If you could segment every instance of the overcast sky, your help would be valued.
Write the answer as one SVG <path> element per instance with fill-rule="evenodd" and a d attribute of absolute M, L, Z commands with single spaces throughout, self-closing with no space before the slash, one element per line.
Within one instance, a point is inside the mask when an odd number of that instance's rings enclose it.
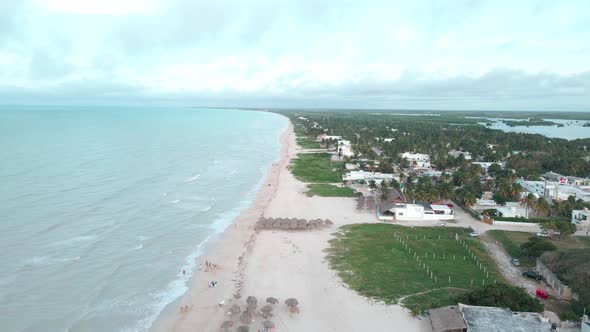
<path fill-rule="evenodd" d="M 535 1 L 427 0 L 423 1 L 271 0 L 230 1 L 226 0 L 0 0 L 0 103 L 166 103 L 193 106 L 302 107 L 555 110 L 590 111 L 590 6 L 588 1 Z"/>

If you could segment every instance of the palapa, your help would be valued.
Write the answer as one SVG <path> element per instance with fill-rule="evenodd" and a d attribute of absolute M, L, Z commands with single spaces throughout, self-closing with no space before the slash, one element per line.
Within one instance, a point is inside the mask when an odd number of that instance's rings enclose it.
<path fill-rule="evenodd" d="M 232 305 L 229 309 L 229 312 L 233 314 L 233 315 L 238 314 L 243 311 L 242 310 L 241 308 L 240 310 L 240 306 L 236 304 Z"/>
<path fill-rule="evenodd" d="M 268 297 L 266 300 L 267 303 L 276 304 L 280 303 L 279 302 L 278 299 L 277 299 L 273 297 Z"/>
<path fill-rule="evenodd" d="M 257 304 L 257 298 L 253 296 L 248 296 L 246 300 L 246 303 L 249 304 Z"/>
<path fill-rule="evenodd" d="M 251 314 L 247 312 L 243 312 L 240 316 L 239 320 L 244 324 L 251 324 L 253 320 Z"/>
<path fill-rule="evenodd" d="M 222 331 L 223 330 L 227 330 L 234 325 L 234 322 L 229 320 L 228 321 L 224 321 L 221 326 Z"/>
<path fill-rule="evenodd" d="M 249 328 L 248 326 L 242 325 L 243 326 L 239 326 L 237 330 L 237 332 L 249 332 Z"/>
<path fill-rule="evenodd" d="M 297 306 L 299 304 L 298 300 L 297 300 L 294 298 L 290 298 L 285 301 L 285 304 L 290 307 Z"/>
<path fill-rule="evenodd" d="M 262 326 L 265 328 L 274 328 L 275 326 L 275 325 L 272 321 L 268 320 L 266 320 L 262 322 Z"/>

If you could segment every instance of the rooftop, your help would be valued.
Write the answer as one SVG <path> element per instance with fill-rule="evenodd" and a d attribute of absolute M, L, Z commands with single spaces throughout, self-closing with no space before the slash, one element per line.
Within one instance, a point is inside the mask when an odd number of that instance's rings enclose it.
<path fill-rule="evenodd" d="M 546 317 L 542 317 L 539 313 L 521 312 L 514 312 L 505 308 L 489 307 L 471 306 L 459 304 L 459 306 L 464 318 L 467 323 L 470 332 L 551 332 L 551 325 Z"/>

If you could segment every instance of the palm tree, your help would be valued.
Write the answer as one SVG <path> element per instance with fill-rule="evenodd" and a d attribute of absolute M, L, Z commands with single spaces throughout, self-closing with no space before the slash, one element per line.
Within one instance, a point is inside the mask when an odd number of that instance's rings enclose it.
<path fill-rule="evenodd" d="M 475 195 L 472 195 L 474 194 L 470 192 L 466 192 L 462 198 L 462 202 L 464 206 L 469 208 L 475 204 L 477 199 Z"/>
<path fill-rule="evenodd" d="M 546 216 L 551 212 L 551 206 L 549 202 L 543 197 L 540 197 L 537 201 L 535 205 L 535 209 L 539 215 Z"/>
<path fill-rule="evenodd" d="M 529 193 L 527 196 L 521 199 L 521 204 L 525 205 L 526 213 L 526 218 L 530 217 L 529 216 L 529 208 L 534 207 L 537 201 L 536 197 L 533 193 Z"/>
<path fill-rule="evenodd" d="M 382 181 L 381 184 L 381 200 L 383 201 L 387 200 L 388 197 L 390 192 L 391 192 L 390 188 L 388 186 L 386 181 Z"/>
<path fill-rule="evenodd" d="M 520 196 L 524 189 L 521 185 L 517 183 L 513 183 L 510 188 L 510 194 L 509 196 L 516 201 L 520 199 Z"/>
<path fill-rule="evenodd" d="M 369 183 L 369 185 L 368 185 L 371 190 L 375 190 L 377 188 L 377 184 L 376 184 L 375 180 L 370 180 Z"/>

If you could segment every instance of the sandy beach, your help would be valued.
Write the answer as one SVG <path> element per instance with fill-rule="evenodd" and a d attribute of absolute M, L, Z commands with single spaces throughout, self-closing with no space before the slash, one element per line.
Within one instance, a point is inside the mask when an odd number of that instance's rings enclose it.
<path fill-rule="evenodd" d="M 222 323 L 230 318 L 226 313 L 232 304 L 245 305 L 246 296 L 256 296 L 260 307 L 268 296 L 279 299 L 271 319 L 276 325 L 275 331 L 431 331 L 428 320 L 413 318 L 408 311 L 396 305 L 388 306 L 370 301 L 346 288 L 324 260 L 324 251 L 332 234 L 340 225 L 362 222 L 376 222 L 372 213 L 356 211 L 354 198 L 307 197 L 304 193 L 305 184 L 295 179 L 288 168 L 291 160 L 301 150 L 297 147 L 292 125 L 281 137 L 282 149 L 280 162 L 272 165 L 265 182 L 252 206 L 241 214 L 234 226 L 230 226 L 208 250 L 201 259 L 202 269 L 196 272 L 190 289 L 179 302 L 175 311 L 162 316 L 153 327 L 152 331 L 219 331 Z M 255 230 L 253 226 L 261 216 L 277 218 L 331 219 L 335 224 L 328 228 L 306 231 Z M 300 314 L 290 314 L 283 300 L 293 297 L 299 301 Z M 259 331 L 261 318 L 257 318 L 250 326 L 250 331 Z M 205 261 L 218 265 L 206 270 Z M 216 287 L 209 287 L 210 281 L 217 281 Z M 189 310 L 181 311 L 180 306 L 188 306 Z M 232 330 L 242 324 L 236 323 Z"/>

